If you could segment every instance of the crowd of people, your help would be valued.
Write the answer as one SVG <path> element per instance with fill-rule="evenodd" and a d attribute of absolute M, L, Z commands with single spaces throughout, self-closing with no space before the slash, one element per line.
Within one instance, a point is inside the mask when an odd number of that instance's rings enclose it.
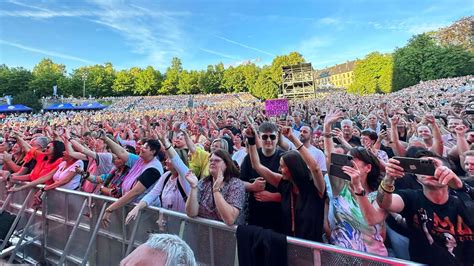
<path fill-rule="evenodd" d="M 267 116 L 264 105 L 245 96 L 215 95 L 126 98 L 112 108 L 93 113 L 76 112 L 50 113 L 5 120 L 1 133 L 0 156 L 0 177 L 11 193 L 40 184 L 46 184 L 35 196 L 41 198 L 42 192 L 60 187 L 105 195 L 119 199 L 104 210 L 103 227 L 115 222 L 111 213 L 129 203 L 136 204 L 126 217 L 127 223 L 136 218 L 139 210 L 150 205 L 222 222 L 228 225 L 248 224 L 270 229 L 283 234 L 378 255 L 395 257 L 432 265 L 472 265 L 474 261 L 474 147 L 474 94 L 469 84 L 473 76 L 424 82 L 392 94 L 360 96 L 339 92 L 307 100 L 290 100 L 288 112 L 277 116 Z M 429 172 L 415 172 L 415 165 Z M 214 98 L 219 104 L 211 105 Z"/>

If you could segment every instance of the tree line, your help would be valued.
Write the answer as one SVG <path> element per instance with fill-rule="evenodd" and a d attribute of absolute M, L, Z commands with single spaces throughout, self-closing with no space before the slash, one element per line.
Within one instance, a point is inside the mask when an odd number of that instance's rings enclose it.
<path fill-rule="evenodd" d="M 244 64 L 225 68 L 223 64 L 209 65 L 206 70 L 187 70 L 183 69 L 181 60 L 176 57 L 172 59 L 171 64 L 163 73 L 151 66 L 144 68 L 133 67 L 129 69 L 115 70 L 111 62 L 100 65 L 84 66 L 73 70 L 68 75 L 65 65 L 59 64 L 48 58 L 43 59 L 30 71 L 21 67 L 9 67 L 5 65 L 0 65 L 0 95 L 12 95 L 15 102 L 28 100 L 31 105 L 31 99 L 37 99 L 52 96 L 53 86 L 57 86 L 57 95 L 79 97 L 83 97 L 83 90 L 85 85 L 85 96 L 101 97 L 114 96 L 143 95 L 207 94 L 212 93 L 228 93 L 249 92 L 260 98 L 273 98 L 277 96 L 278 88 L 282 78 L 281 66 L 304 62 L 303 56 L 295 51 L 286 55 L 278 56 L 274 58 L 271 65 L 260 67 L 252 63 Z"/>

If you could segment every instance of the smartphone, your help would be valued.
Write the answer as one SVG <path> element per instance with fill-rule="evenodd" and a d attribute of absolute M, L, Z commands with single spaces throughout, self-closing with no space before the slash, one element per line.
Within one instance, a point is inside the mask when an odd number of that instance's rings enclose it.
<path fill-rule="evenodd" d="M 382 124 L 381 129 L 382 130 L 387 131 L 387 125 L 386 124 Z"/>
<path fill-rule="evenodd" d="M 351 177 L 345 173 L 342 169 L 343 166 L 339 165 L 331 164 L 329 170 L 329 175 L 333 176 L 346 180 L 350 181 L 351 179 Z"/>
<path fill-rule="evenodd" d="M 331 164 L 329 168 L 329 174 L 346 180 L 351 180 L 351 177 L 345 173 L 342 169 L 343 166 L 352 166 L 353 164 L 353 157 L 350 155 L 345 154 L 331 153 Z"/>
<path fill-rule="evenodd" d="M 402 157 L 394 156 L 396 157 L 392 157 L 400 162 L 400 166 L 404 169 L 404 172 L 408 173 L 424 175 L 433 176 L 435 172 L 436 167 L 434 161 L 430 160 L 431 159 L 417 158 Z"/>
<path fill-rule="evenodd" d="M 468 109 L 464 112 L 468 115 L 470 115 L 474 114 L 474 109 Z"/>
<path fill-rule="evenodd" d="M 187 126 L 187 124 L 185 123 L 181 123 L 180 128 L 180 130 L 186 130 Z"/>

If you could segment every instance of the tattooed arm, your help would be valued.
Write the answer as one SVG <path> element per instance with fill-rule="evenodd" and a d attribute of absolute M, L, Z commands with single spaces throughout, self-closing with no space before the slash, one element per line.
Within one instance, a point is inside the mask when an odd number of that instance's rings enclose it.
<path fill-rule="evenodd" d="M 399 213 L 404 209 L 404 202 L 402 198 L 398 195 L 393 193 L 395 186 L 395 180 L 403 176 L 404 175 L 403 168 L 399 166 L 399 162 L 394 159 L 390 159 L 386 166 L 386 175 L 382 181 L 378 189 L 378 193 L 376 199 L 378 204 L 380 208 L 384 209 L 390 212 L 394 212 Z"/>

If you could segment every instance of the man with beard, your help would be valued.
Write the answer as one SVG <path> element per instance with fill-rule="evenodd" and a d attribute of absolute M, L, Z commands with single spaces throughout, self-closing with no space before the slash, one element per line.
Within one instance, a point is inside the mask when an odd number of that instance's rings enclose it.
<path fill-rule="evenodd" d="M 313 136 L 311 127 L 309 126 L 302 126 L 300 130 L 300 136 L 299 138 L 302 143 L 309 151 L 312 156 L 318 164 L 320 167 L 323 174 L 328 171 L 327 170 L 326 161 L 325 156 L 323 152 L 312 145 L 312 136 Z"/>

